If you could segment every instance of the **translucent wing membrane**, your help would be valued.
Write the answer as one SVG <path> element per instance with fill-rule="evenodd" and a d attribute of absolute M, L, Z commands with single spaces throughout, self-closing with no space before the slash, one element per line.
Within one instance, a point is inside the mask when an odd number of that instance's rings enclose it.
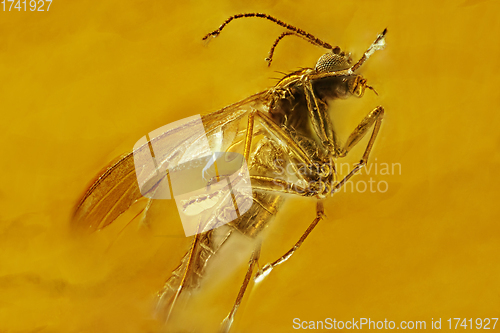
<path fill-rule="evenodd" d="M 111 165 L 98 177 L 87 191 L 76 208 L 72 221 L 73 225 L 79 229 L 84 229 L 90 231 L 95 231 L 103 228 L 110 224 L 131 206 L 135 202 L 142 197 L 137 182 L 132 154 L 127 154 Z"/>
<path fill-rule="evenodd" d="M 150 200 L 155 191 L 158 191 L 158 186 L 166 173 L 157 176 L 151 175 L 155 170 L 137 170 L 133 151 L 106 168 L 97 178 L 86 192 L 75 209 L 72 222 L 76 228 L 91 231 L 99 230 L 107 226 L 115 220 L 146 194 L 146 200 Z M 136 156 L 146 156 L 150 153 L 151 147 L 156 141 L 169 142 L 164 138 L 169 137 L 175 138 L 170 146 L 163 146 L 157 163 L 164 169 L 169 165 L 178 165 L 186 161 L 209 155 L 213 152 L 222 152 L 227 150 L 233 145 L 239 130 L 241 120 L 249 112 L 251 105 L 260 100 L 260 94 L 256 94 L 240 102 L 208 115 L 202 116 L 204 131 L 200 130 L 195 121 L 187 122 L 177 127 L 173 127 L 161 133 L 157 136 L 144 141 L 142 145 L 135 148 Z M 149 184 L 138 184 L 138 174 L 142 174 L 144 180 Z"/>

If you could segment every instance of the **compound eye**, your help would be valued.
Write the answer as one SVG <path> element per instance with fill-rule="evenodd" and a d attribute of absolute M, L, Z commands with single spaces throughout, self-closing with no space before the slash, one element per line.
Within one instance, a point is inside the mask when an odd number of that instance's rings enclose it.
<path fill-rule="evenodd" d="M 340 48 L 336 47 L 340 53 L 334 53 L 334 49 L 330 52 L 326 53 L 320 57 L 316 64 L 315 68 L 317 72 L 328 72 L 346 69 L 350 67 L 350 57 L 344 54 L 344 52 L 340 51 Z"/>

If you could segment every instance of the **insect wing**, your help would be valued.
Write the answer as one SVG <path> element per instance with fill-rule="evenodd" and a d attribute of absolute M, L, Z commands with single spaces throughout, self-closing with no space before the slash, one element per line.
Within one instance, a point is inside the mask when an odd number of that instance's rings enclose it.
<path fill-rule="evenodd" d="M 210 155 L 210 149 L 201 118 L 199 115 L 180 120 L 161 127 L 151 132 L 137 141 L 133 150 L 135 170 L 139 187 L 142 195 L 151 199 L 171 199 L 169 182 L 167 175 L 167 170 L 172 168 L 190 158 L 195 158 L 200 155 L 203 156 Z"/>
<path fill-rule="evenodd" d="M 240 124 L 245 115 L 251 110 L 252 105 L 260 101 L 262 93 L 258 93 L 244 100 L 213 113 L 201 116 L 204 129 L 204 137 L 199 130 L 190 131 L 188 126 L 195 124 L 191 122 L 184 122 L 179 126 L 163 133 L 153 132 L 156 136 L 138 146 L 134 149 L 144 158 L 151 152 L 150 148 L 154 142 L 167 135 L 172 135 L 176 131 L 183 132 L 176 138 L 183 138 L 185 142 L 168 145 L 160 151 L 160 156 L 156 156 L 156 160 L 159 166 L 177 165 L 187 160 L 192 160 L 209 155 L 213 152 L 225 152 L 233 145 L 236 140 L 241 140 Z M 97 177 L 85 193 L 75 209 L 72 220 L 72 224 L 75 228 L 92 232 L 104 228 L 113 222 L 143 196 L 137 176 L 136 166 L 134 162 L 134 152 L 123 156 L 106 168 Z M 157 189 L 154 185 L 158 183 L 165 175 L 155 178 L 151 176 L 149 182 L 147 176 L 141 177 L 144 181 L 142 192 L 153 191 Z M 138 172 L 140 173 L 152 175 L 153 169 Z M 207 139 L 208 146 L 201 142 L 202 137 Z M 146 200 L 153 200 L 147 196 Z M 192 147 L 186 144 L 191 143 Z M 165 194 L 165 190 L 161 193 Z"/>

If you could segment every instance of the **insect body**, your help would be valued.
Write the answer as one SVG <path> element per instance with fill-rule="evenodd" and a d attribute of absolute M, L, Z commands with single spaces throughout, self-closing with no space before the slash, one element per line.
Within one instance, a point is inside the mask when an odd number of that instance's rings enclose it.
<path fill-rule="evenodd" d="M 287 29 L 276 40 L 267 59 L 270 64 L 276 45 L 286 36 L 294 35 L 330 50 L 317 61 L 316 67 L 302 69 L 285 76 L 272 88 L 256 94 L 216 112 L 201 117 L 205 133 L 199 133 L 193 130 L 183 141 L 182 147 L 173 145 L 162 156 L 162 163 L 167 165 L 180 160 L 193 159 L 218 151 L 241 153 L 247 164 L 251 182 L 252 194 L 242 199 L 251 201 L 250 208 L 227 224 L 227 200 L 213 196 L 201 196 L 184 201 L 183 209 L 198 212 L 209 206 L 215 208 L 215 213 L 200 216 L 200 225 L 221 226 L 201 231 L 194 236 L 189 249 L 159 294 L 159 310 L 165 319 L 169 319 L 178 300 L 199 288 L 212 261 L 236 235 L 243 235 L 250 239 L 258 239 L 259 234 L 276 214 L 286 194 L 317 198 L 317 210 L 315 219 L 292 248 L 276 261 L 265 265 L 253 276 L 260 254 L 260 242 L 256 241 L 249 260 L 248 269 L 233 307 L 223 322 L 221 330 L 228 331 L 252 276 L 255 281 L 260 281 L 274 268 L 288 259 L 299 248 L 306 238 L 324 216 L 322 200 L 337 191 L 366 164 L 381 125 L 384 109 L 380 106 L 371 111 L 352 132 L 342 146 L 338 141 L 328 114 L 328 108 L 334 100 L 351 96 L 362 97 L 366 89 L 373 89 L 357 71 L 374 52 L 384 47 L 386 30 L 381 33 L 358 61 L 353 63 L 350 55 L 297 28 L 266 14 L 249 13 L 230 17 L 215 31 L 207 35 L 204 39 L 217 36 L 232 20 L 244 17 L 260 17 L 271 21 Z M 131 152 L 109 167 L 88 190 L 76 208 L 73 221 L 74 225 L 90 230 L 99 230 L 110 224 L 142 196 L 134 174 L 133 154 Z M 334 160 L 345 156 L 371 129 L 371 136 L 360 162 L 342 179 L 336 179 Z M 147 149 L 156 141 L 195 127 L 189 121 L 180 128 L 171 129 L 152 138 L 139 149 Z M 204 149 L 192 149 L 205 134 L 210 146 Z M 278 171 L 289 165 L 293 171 L 284 176 L 277 177 Z M 237 192 L 232 194 L 235 201 L 244 195 Z M 152 202 L 150 198 L 144 216 Z"/>

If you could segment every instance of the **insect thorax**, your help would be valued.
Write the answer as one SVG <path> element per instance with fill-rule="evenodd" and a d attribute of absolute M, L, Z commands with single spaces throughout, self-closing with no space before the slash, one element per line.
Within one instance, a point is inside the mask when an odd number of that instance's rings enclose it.
<path fill-rule="evenodd" d="M 304 69 L 285 76 L 270 92 L 268 99 L 270 116 L 277 124 L 291 132 L 307 138 L 315 138 L 315 133 L 311 126 L 311 122 L 302 79 L 306 76 L 313 73 L 318 73 L 313 69 Z M 352 87 L 357 75 L 332 77 L 312 81 L 313 92 L 319 108 L 326 110 L 332 103 L 335 99 L 344 99 L 352 95 Z"/>

